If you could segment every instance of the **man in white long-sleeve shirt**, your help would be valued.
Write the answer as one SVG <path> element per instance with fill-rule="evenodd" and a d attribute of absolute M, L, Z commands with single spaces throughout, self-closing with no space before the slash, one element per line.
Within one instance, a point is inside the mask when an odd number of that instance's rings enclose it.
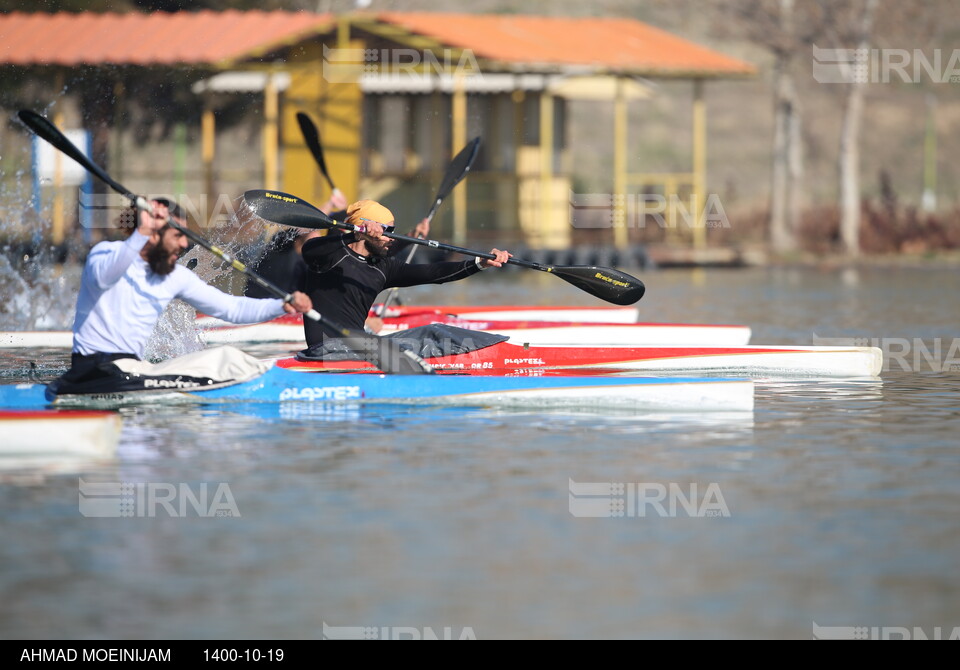
<path fill-rule="evenodd" d="M 156 323 L 169 303 L 177 297 L 204 313 L 234 323 L 256 323 L 276 318 L 286 312 L 307 312 L 313 307 L 308 296 L 296 291 L 290 303 L 271 298 L 258 299 L 227 294 L 207 284 L 186 267 L 177 264 L 177 260 L 189 244 L 187 237 L 166 223 L 172 214 L 181 225 L 186 225 L 176 205 L 162 200 L 153 200 L 153 213 L 140 212 L 137 227 L 125 241 L 100 242 L 92 248 L 83 271 L 75 316 L 71 369 L 59 380 L 60 393 L 66 385 L 102 377 L 100 369 L 115 370 L 107 364 L 124 359 L 140 360 Z"/>

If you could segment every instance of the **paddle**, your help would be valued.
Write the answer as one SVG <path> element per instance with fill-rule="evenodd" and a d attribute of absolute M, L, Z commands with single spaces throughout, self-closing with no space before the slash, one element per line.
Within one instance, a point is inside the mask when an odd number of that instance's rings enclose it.
<path fill-rule="evenodd" d="M 431 367 L 413 353 L 399 348 L 392 341 L 343 327 L 323 317 L 315 310 L 310 310 L 305 316 L 322 324 L 344 340 L 345 345 L 357 353 L 365 354 L 364 359 L 370 361 L 382 371 L 399 374 L 421 374 L 434 371 Z M 37 135 L 74 160 L 140 209 L 152 212 L 152 208 L 144 197 L 136 195 L 114 180 L 100 167 L 79 150 L 59 129 L 43 116 L 29 110 L 20 110 L 17 115 L 23 123 Z M 288 303 L 292 301 L 292 295 L 262 277 L 239 261 L 234 259 L 196 233 L 179 224 L 171 217 L 168 221 L 169 225 L 226 262 L 235 269 L 246 274 L 268 291 Z"/>
<path fill-rule="evenodd" d="M 478 154 L 481 140 L 479 136 L 469 142 L 454 158 L 448 166 L 429 212 L 425 218 L 429 225 L 443 200 L 449 195 L 457 184 L 465 178 Z M 399 291 L 398 287 L 391 287 L 378 309 L 378 314 L 383 315 Z M 413 245 L 408 254 L 405 262 L 410 264 L 419 246 Z"/>
<path fill-rule="evenodd" d="M 641 299 L 645 291 L 645 286 L 640 280 L 615 269 L 592 266 L 553 266 L 512 258 L 506 263 L 550 273 L 586 292 L 613 304 L 626 305 L 635 303 Z M 344 222 L 335 221 L 315 207 L 299 198 L 282 192 L 258 189 L 246 191 L 243 197 L 248 207 L 262 219 L 281 225 L 319 229 L 339 228 L 362 233 L 364 228 Z M 495 255 L 428 240 L 384 232 L 384 236 L 425 246 L 493 260 Z"/>
<path fill-rule="evenodd" d="M 334 195 L 341 193 L 335 185 L 327 169 L 323 151 L 320 141 L 318 131 L 315 125 L 308 115 L 302 112 L 298 112 L 296 116 L 300 129 L 308 148 L 311 152 L 321 172 L 326 179 L 330 186 Z"/>

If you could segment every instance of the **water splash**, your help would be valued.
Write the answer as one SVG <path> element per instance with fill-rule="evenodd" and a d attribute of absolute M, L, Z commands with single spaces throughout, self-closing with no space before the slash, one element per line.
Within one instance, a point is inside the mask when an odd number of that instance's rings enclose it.
<path fill-rule="evenodd" d="M 0 180 L 0 298 L 0 330 L 37 330 L 68 329 L 72 324 L 78 284 L 79 271 L 68 260 L 71 244 L 55 245 L 49 241 L 51 226 L 47 211 L 43 209 L 39 212 L 34 208 L 29 175 L 22 169 L 9 174 L 3 174 Z"/>
<path fill-rule="evenodd" d="M 179 300 L 174 300 L 165 311 L 158 322 L 148 342 L 145 352 L 145 360 L 159 361 L 200 350 L 205 347 L 203 331 L 196 323 L 197 312 L 194 308 Z M 254 268 L 266 250 L 257 222 L 251 219 L 248 213 L 241 210 L 240 214 L 234 213 L 217 221 L 215 225 L 202 232 L 205 238 L 231 256 Z M 242 295 L 245 283 L 244 276 L 234 270 L 219 258 L 199 245 L 195 245 L 181 257 L 179 263 L 189 268 L 207 283 L 217 287 L 228 293 Z"/>
<path fill-rule="evenodd" d="M 46 202 L 38 211 L 33 202 L 33 182 L 30 169 L 10 170 L 10 166 L 30 164 L 28 143 L 16 152 L 5 153 L 0 174 L 0 331 L 68 330 L 72 328 L 83 263 L 92 244 L 84 240 L 84 230 L 73 224 L 63 245 L 52 245 L 52 207 Z M 149 360 L 162 360 L 199 350 L 205 347 L 201 331 L 195 324 L 196 310 L 181 301 L 173 301 L 158 322 L 146 348 L 145 357 Z M 213 243 L 251 267 L 255 267 L 263 254 L 268 233 L 261 221 L 250 221 L 249 214 L 237 216 L 238 206 L 221 215 L 213 225 L 204 228 L 201 233 Z M 193 271 L 205 281 L 228 293 L 242 294 L 246 279 L 201 247 L 194 247 L 180 260 L 181 264 L 194 263 Z"/>

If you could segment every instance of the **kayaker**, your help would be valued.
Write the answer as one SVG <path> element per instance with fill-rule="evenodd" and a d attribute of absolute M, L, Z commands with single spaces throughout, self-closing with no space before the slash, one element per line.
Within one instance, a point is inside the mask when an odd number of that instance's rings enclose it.
<path fill-rule="evenodd" d="M 168 304 L 177 297 L 203 313 L 234 323 L 256 323 L 273 319 L 285 313 L 306 312 L 313 308 L 309 297 L 301 292 L 294 293 L 290 305 L 277 298 L 259 299 L 227 294 L 209 285 L 177 261 L 188 245 L 188 238 L 167 223 L 170 215 L 182 226 L 186 226 L 186 216 L 175 203 L 162 199 L 151 200 L 152 212 L 140 211 L 125 241 L 102 241 L 92 248 L 82 274 L 73 329 L 73 343 L 70 370 L 53 384 L 53 392 L 65 392 L 92 381 L 104 380 L 103 389 L 107 390 L 118 374 L 116 363 L 125 362 L 119 369 L 141 376 L 193 376 L 216 381 L 216 375 L 211 375 L 209 361 L 216 359 L 213 368 L 234 365 L 242 366 L 256 360 L 237 350 L 210 353 L 206 350 L 161 363 L 161 371 L 156 371 L 140 360 L 156 324 Z M 194 376 L 191 372 L 202 368 L 203 372 Z M 179 369 L 175 362 L 184 362 Z M 225 373 L 235 376 L 235 370 Z"/>
<path fill-rule="evenodd" d="M 329 234 L 310 239 L 303 245 L 302 254 L 307 266 L 305 290 L 318 311 L 346 328 L 362 329 L 370 309 L 379 293 L 387 288 L 446 283 L 471 276 L 489 267 L 500 267 L 513 255 L 506 251 L 491 250 L 496 259 L 473 259 L 461 261 L 446 261 L 423 264 L 406 264 L 404 258 L 391 254 L 392 239 L 383 236 L 383 232 L 392 232 L 395 226 L 394 215 L 383 204 L 370 200 L 361 200 L 347 207 L 346 222 L 365 228 L 364 233 Z M 322 344 L 327 335 L 312 322 L 305 322 L 305 336 L 308 347 Z"/>
<path fill-rule="evenodd" d="M 272 238 L 266 251 L 256 267 L 258 275 L 287 291 L 303 290 L 306 267 L 301 255 L 301 248 L 309 236 L 309 231 L 292 228 L 280 231 Z M 342 221 L 348 203 L 340 191 L 335 191 L 328 200 L 318 209 Z M 244 293 L 247 297 L 262 298 L 273 297 L 255 281 L 248 280 Z"/>
<path fill-rule="evenodd" d="M 283 231 L 274 236 L 268 249 L 257 266 L 258 274 L 287 291 L 305 290 L 306 264 L 302 257 L 302 247 L 307 240 L 318 236 L 317 231 L 304 232 L 299 229 L 294 228 Z M 342 194 L 337 190 L 326 203 L 318 208 L 336 220 L 345 220 L 347 202 Z M 430 230 L 430 220 L 425 217 L 408 234 L 413 237 L 427 238 Z M 259 284 L 251 280 L 246 284 L 245 295 L 252 297 L 266 297 L 270 296 Z M 377 333 L 382 329 L 383 323 L 381 317 L 371 316 L 366 319 L 364 327 L 367 332 Z M 412 243 L 392 241 L 387 255 L 396 255 Z"/>

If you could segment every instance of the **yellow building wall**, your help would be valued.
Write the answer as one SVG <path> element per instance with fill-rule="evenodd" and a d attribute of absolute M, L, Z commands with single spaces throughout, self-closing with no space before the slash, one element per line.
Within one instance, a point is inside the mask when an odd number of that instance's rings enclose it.
<path fill-rule="evenodd" d="M 292 66 L 290 84 L 283 98 L 282 111 L 282 190 L 304 199 L 319 207 L 330 197 L 331 189 L 305 144 L 296 116 L 299 111 L 308 114 L 316 124 L 328 171 L 336 187 L 342 191 L 349 203 L 359 198 L 359 190 L 362 136 L 362 93 L 358 81 L 331 81 L 324 76 L 323 44 L 311 43 L 295 50 L 288 59 Z M 347 47 L 362 49 L 364 43 L 354 40 Z"/>
<path fill-rule="evenodd" d="M 520 226 L 527 244 L 534 248 L 549 249 L 569 249 L 571 242 L 570 209 L 569 200 L 572 184 L 570 177 L 555 175 L 545 180 L 538 174 L 541 166 L 541 149 L 535 146 L 520 146 L 517 152 L 517 172 L 519 203 L 519 218 Z M 544 183 L 548 184 L 548 193 L 544 196 L 542 192 Z"/>

